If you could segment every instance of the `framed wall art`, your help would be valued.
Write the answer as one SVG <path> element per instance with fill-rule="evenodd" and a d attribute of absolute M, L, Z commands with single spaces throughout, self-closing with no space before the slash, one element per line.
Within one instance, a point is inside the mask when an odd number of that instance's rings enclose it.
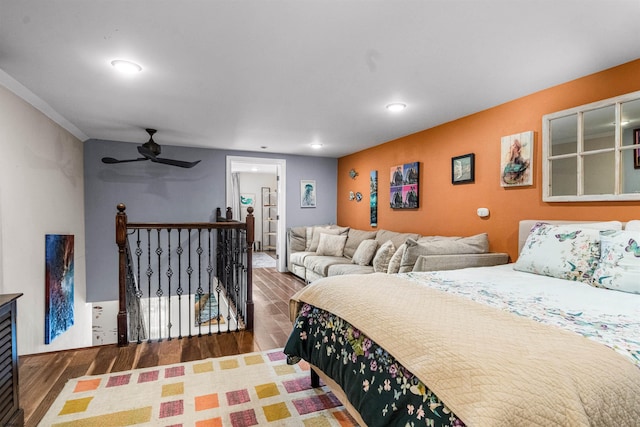
<path fill-rule="evenodd" d="M 414 162 L 401 165 L 392 166 L 390 169 L 390 207 L 393 209 L 411 209 L 419 207 L 418 187 L 419 181 L 419 162 Z"/>
<path fill-rule="evenodd" d="M 377 205 L 378 175 L 377 170 L 372 170 L 370 173 L 370 227 L 377 227 Z"/>
<path fill-rule="evenodd" d="M 301 208 L 316 208 L 316 180 L 300 180 L 300 186 Z"/>
<path fill-rule="evenodd" d="M 451 160 L 451 178 L 452 184 L 456 184 L 473 183 L 475 177 L 474 167 L 475 157 L 474 153 L 470 153 L 464 155 L 453 157 Z"/>
<path fill-rule="evenodd" d="M 640 169 L 640 148 L 635 148 L 634 150 L 633 148 L 634 158 L 634 168 L 636 169 Z M 636 129 L 634 129 L 634 144 L 639 145 L 640 145 L 640 128 Z"/>
<path fill-rule="evenodd" d="M 532 157 L 533 153 L 534 135 L 534 131 L 528 131 L 501 138 L 501 161 L 500 182 L 502 187 L 527 186 L 533 184 Z"/>

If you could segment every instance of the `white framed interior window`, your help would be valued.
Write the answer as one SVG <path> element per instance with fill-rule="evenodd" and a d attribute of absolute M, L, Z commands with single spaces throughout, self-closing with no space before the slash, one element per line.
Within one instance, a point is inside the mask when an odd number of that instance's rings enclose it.
<path fill-rule="evenodd" d="M 619 201 L 640 200 L 640 91 L 542 116 L 542 126 L 543 132 L 542 162 L 543 174 L 543 202 L 603 201 Z"/>

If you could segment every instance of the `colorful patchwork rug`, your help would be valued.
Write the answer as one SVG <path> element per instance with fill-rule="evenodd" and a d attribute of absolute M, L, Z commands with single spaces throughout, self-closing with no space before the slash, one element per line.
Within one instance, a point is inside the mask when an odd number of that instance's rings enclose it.
<path fill-rule="evenodd" d="M 39 425 L 43 426 L 194 426 L 198 427 L 221 426 L 238 427 L 260 425 L 287 426 L 353 426 L 357 425 L 326 385 L 314 390 L 310 385 L 309 367 L 304 361 L 292 366 L 286 364 L 286 357 L 279 348 L 275 350 L 114 373 L 73 379 L 68 382 Z"/>

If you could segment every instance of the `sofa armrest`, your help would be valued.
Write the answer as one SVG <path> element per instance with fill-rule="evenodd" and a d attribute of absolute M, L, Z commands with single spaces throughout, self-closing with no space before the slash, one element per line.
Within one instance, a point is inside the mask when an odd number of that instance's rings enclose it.
<path fill-rule="evenodd" d="M 422 255 L 418 257 L 412 271 L 420 272 L 421 271 L 429 271 L 452 270 L 473 267 L 493 266 L 508 263 L 509 257 L 508 253 L 491 253 L 473 254 L 436 255 Z"/>

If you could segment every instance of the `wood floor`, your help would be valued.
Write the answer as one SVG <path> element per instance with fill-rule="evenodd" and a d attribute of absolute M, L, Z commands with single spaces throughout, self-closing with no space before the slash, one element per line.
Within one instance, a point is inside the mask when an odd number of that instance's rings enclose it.
<path fill-rule="evenodd" d="M 234 333 L 191 338 L 176 339 L 159 343 L 130 344 L 127 348 L 110 345 L 42 354 L 21 356 L 19 365 L 20 395 L 21 406 L 25 412 L 25 426 L 30 427 L 37 425 L 60 392 L 68 379 L 85 375 L 100 374 L 162 365 L 249 352 L 266 350 L 283 347 L 291 329 L 288 308 L 289 297 L 298 290 L 304 287 L 304 282 L 289 273 L 279 273 L 273 268 L 259 268 L 253 270 L 255 314 L 255 324 L 253 333 L 243 331 Z"/>

